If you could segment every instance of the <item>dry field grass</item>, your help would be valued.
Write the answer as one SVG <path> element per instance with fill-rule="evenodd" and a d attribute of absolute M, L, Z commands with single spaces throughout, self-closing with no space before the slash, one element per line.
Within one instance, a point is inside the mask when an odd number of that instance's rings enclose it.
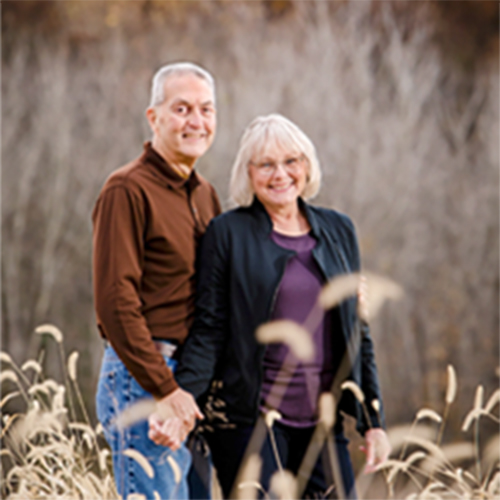
<path fill-rule="evenodd" d="M 0 403 L 2 420 L 1 443 L 1 497 L 11 499 L 59 498 L 64 499 L 114 499 L 118 497 L 113 482 L 110 452 L 102 436 L 102 428 L 91 424 L 78 387 L 77 366 L 78 354 L 75 350 L 66 358 L 63 347 L 63 333 L 51 324 L 36 328 L 35 334 L 50 336 L 58 348 L 64 379 L 62 383 L 45 377 L 42 368 L 44 352 L 18 366 L 7 352 L 0 352 L 2 397 Z M 486 398 L 481 384 L 477 386 L 472 409 L 463 418 L 462 431 L 463 439 L 448 442 L 444 439 L 446 424 L 452 413 L 459 386 L 454 367 L 447 365 L 447 387 L 441 412 L 431 408 L 423 408 L 417 412 L 412 424 L 387 429 L 393 450 L 389 460 L 374 474 L 358 476 L 357 487 L 360 498 L 423 499 L 500 499 L 500 436 L 496 433 L 482 434 L 484 424 L 493 422 L 498 432 L 500 388 Z M 280 468 L 271 482 L 271 491 L 263 493 L 266 498 L 299 498 L 303 485 L 296 479 L 308 474 L 306 459 L 296 478 Z M 286 326 L 279 322 L 275 325 L 269 324 L 264 334 L 264 342 L 292 339 L 291 344 L 298 352 L 309 353 L 307 332 L 297 325 L 285 335 Z M 331 452 L 332 448 L 330 428 L 334 425 L 335 401 L 330 393 L 320 399 L 320 418 L 313 440 L 322 443 L 326 440 Z M 257 481 L 260 464 L 257 455 L 252 455 L 243 467 L 237 491 L 239 498 L 256 498 L 260 487 Z M 397 297 L 401 291 L 391 282 L 371 275 L 370 303 L 378 308 L 385 299 Z M 356 289 L 357 280 L 350 284 L 342 279 L 327 286 L 322 296 L 323 306 L 328 308 L 342 300 Z M 369 404 L 378 412 L 380 402 L 366 400 L 360 388 L 352 382 L 346 381 L 340 384 L 341 390 L 351 391 L 366 411 Z M 150 476 L 155 473 L 146 459 L 134 450 L 124 450 L 125 454 L 136 460 Z M 266 425 L 273 441 L 273 423 L 281 416 L 275 412 L 268 415 Z M 134 408 L 128 410 L 127 420 L 130 424 L 134 419 Z M 139 403 L 135 413 L 144 411 Z M 173 461 L 169 464 L 176 470 L 177 464 Z M 307 320 L 314 324 L 314 317 Z"/>

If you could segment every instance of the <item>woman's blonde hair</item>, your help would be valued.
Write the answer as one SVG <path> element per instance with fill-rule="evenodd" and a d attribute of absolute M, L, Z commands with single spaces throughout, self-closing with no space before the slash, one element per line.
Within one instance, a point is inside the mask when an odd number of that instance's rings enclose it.
<path fill-rule="evenodd" d="M 260 116 L 254 119 L 246 128 L 241 139 L 239 149 L 232 167 L 229 193 L 231 198 L 237 205 L 246 206 L 251 205 L 254 195 L 248 170 L 249 164 L 255 156 L 264 155 L 271 149 L 278 148 L 287 150 L 304 155 L 307 161 L 308 169 L 307 181 L 301 196 L 305 199 L 309 199 L 315 196 L 319 190 L 321 182 L 321 170 L 313 143 L 298 126 L 280 114 L 272 114 L 265 116 Z"/>

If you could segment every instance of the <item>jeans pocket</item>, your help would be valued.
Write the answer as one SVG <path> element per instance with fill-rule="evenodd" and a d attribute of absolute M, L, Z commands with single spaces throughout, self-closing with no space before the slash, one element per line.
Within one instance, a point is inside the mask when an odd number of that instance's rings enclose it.
<path fill-rule="evenodd" d="M 142 388 L 142 387 L 127 369 L 112 347 L 107 347 L 105 351 L 99 378 L 96 396 L 96 409 L 98 418 L 104 429 L 105 435 L 108 442 L 112 439 L 116 438 L 118 430 L 115 424 L 116 419 L 122 411 L 141 400 L 148 399 L 152 399 L 152 395 Z M 143 434 L 146 423 L 147 422 L 143 421 L 131 426 L 128 430 L 132 435 Z M 173 359 L 164 356 L 165 361 L 172 372 L 175 371 L 177 362 Z"/>

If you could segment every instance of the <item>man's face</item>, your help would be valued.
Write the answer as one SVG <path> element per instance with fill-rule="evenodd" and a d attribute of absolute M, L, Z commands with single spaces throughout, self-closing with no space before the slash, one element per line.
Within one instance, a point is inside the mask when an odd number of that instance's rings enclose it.
<path fill-rule="evenodd" d="M 216 113 L 213 93 L 208 83 L 194 74 L 172 75 L 165 82 L 165 101 L 157 107 L 148 109 L 147 115 L 153 132 L 153 146 L 172 166 L 181 165 L 193 166 L 196 160 L 204 154 L 213 142 L 216 126 Z"/>

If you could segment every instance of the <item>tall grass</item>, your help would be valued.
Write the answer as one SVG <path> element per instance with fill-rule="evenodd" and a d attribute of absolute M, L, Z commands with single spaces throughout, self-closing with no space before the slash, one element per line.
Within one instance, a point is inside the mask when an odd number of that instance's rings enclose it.
<path fill-rule="evenodd" d="M 484 418 L 499 424 L 498 405 L 500 398 L 500 389 L 495 390 L 484 405 L 483 400 L 483 388 L 480 384 L 476 391 L 473 408 L 466 414 L 461 432 L 466 433 L 473 429 L 470 440 L 451 444 L 442 444 L 445 429 L 458 389 L 457 377 L 453 367 L 448 364 L 447 371 L 448 380 L 442 414 L 430 408 L 424 408 L 418 411 L 413 422 L 403 434 L 389 433 L 393 450 L 399 451 L 399 458 L 392 458 L 378 468 L 377 472 L 386 484 L 388 498 L 428 499 L 467 498 L 497 499 L 500 494 L 500 434 L 496 435 L 481 449 L 480 420 Z M 303 491 L 320 451 L 325 444 L 328 449 L 337 496 L 342 499 L 347 492 L 343 491 L 335 453 L 330 430 L 334 423 L 324 424 L 328 418 L 335 418 L 335 399 L 340 397 L 336 385 L 343 391 L 351 391 L 362 407 L 368 426 L 370 420 L 367 404 L 378 413 L 381 405 L 378 400 L 368 401 L 360 387 L 354 382 L 346 379 L 351 368 L 343 366 L 344 360 L 338 368 L 331 392 L 322 394 L 320 399 L 320 419 L 297 476 L 297 490 L 299 495 Z M 360 275 L 350 274 L 332 279 L 323 289 L 319 297 L 320 310 L 314 308 L 302 326 L 294 325 L 292 329 L 283 321 L 270 322 L 259 329 L 256 336 L 260 342 L 286 342 L 293 352 L 309 351 L 310 347 L 306 341 L 309 332 L 313 332 L 322 309 L 329 309 L 339 304 L 346 298 L 359 293 Z M 387 299 L 398 300 L 403 294 L 401 287 L 387 278 L 366 272 L 369 283 L 363 281 L 364 290 L 357 305 L 365 317 L 375 317 Z M 429 420 L 438 426 L 435 433 L 429 433 L 428 427 L 422 429 L 422 420 Z M 272 419 L 265 419 L 273 443 Z M 373 491 L 369 487 L 362 493 L 373 499 Z M 331 401 L 328 405 L 329 411 L 321 411 L 328 396 Z M 282 464 L 277 449 L 273 446 L 276 462 Z M 281 468 L 276 474 L 283 482 L 283 472 Z M 353 351 L 358 352 L 359 346 L 355 345 Z M 265 330 L 265 335 L 258 334 Z"/>
<path fill-rule="evenodd" d="M 50 335 L 59 346 L 60 360 L 63 367 L 64 384 L 44 377 L 42 368 L 43 350 L 38 360 L 30 359 L 19 367 L 6 352 L 0 352 L 2 395 L 0 406 L 2 420 L 1 443 L 1 472 L 0 481 L 2 498 L 17 499 L 53 498 L 114 499 L 118 497 L 111 472 L 110 453 L 102 438 L 102 426 L 91 426 L 78 386 L 77 375 L 78 352 L 73 352 L 65 359 L 62 343 L 63 335 L 58 329 L 50 325 L 37 328 L 36 333 Z"/>
<path fill-rule="evenodd" d="M 388 430 L 394 457 L 379 465 L 373 477 L 379 475 L 386 485 L 386 494 L 381 493 L 378 487 L 372 487 L 373 479 L 362 488 L 357 488 L 361 498 L 379 498 L 417 500 L 473 499 L 496 500 L 500 497 L 500 433 L 490 437 L 482 447 L 480 436 L 480 423 L 483 418 L 499 423 L 498 406 L 500 399 L 500 388 L 492 393 L 485 405 L 482 400 L 482 387 L 479 386 L 473 407 L 464 419 L 462 430 L 469 439 L 452 443 L 441 443 L 451 404 L 450 395 L 453 391 L 450 384 L 456 384 L 456 377 L 452 367 L 448 367 L 448 374 L 452 373 L 445 400 L 443 415 L 432 409 L 424 408 L 418 411 L 412 424 L 408 426 Z M 256 479 L 256 464 L 244 464 L 238 487 L 246 492 L 245 498 L 257 498 L 258 490 L 267 498 L 301 498 L 289 492 L 302 492 L 311 469 L 301 467 L 296 477 L 280 468 L 273 477 L 269 492 L 265 492 Z M 325 444 L 331 448 L 331 433 L 325 431 L 328 427 L 321 418 L 306 455 Z M 362 404 L 366 404 L 362 391 L 354 382 L 343 383 L 343 390 L 351 390 Z M 272 437 L 272 426 L 276 418 L 266 419 L 268 431 Z M 313 466 L 318 455 L 314 453 L 312 459 L 303 461 Z M 279 453 L 275 447 L 276 463 L 280 463 Z M 437 433 L 432 431 L 432 424 L 438 424 Z M 340 499 L 345 497 L 337 488 Z M 425 425 L 422 421 L 430 421 L 431 425 Z M 331 464 L 335 465 L 336 460 L 331 457 Z M 328 491 L 335 489 L 335 485 L 331 485 Z M 330 411 L 321 413 L 331 415 Z"/>
<path fill-rule="evenodd" d="M 0 403 L 2 421 L 0 463 L 1 498 L 18 499 L 52 498 L 113 499 L 119 498 L 113 481 L 109 449 L 103 440 L 101 425 L 91 426 L 78 388 L 77 367 L 78 354 L 74 351 L 65 359 L 62 333 L 54 326 L 46 325 L 37 329 L 37 333 L 50 335 L 59 346 L 64 378 L 63 383 L 43 376 L 43 353 L 19 367 L 6 352 L 0 352 L 2 397 Z M 498 499 L 500 495 L 500 479 L 499 434 L 495 435 L 485 442 L 481 437 L 482 424 L 486 419 L 500 424 L 498 408 L 500 400 L 500 390 L 494 391 L 485 402 L 483 387 L 478 385 L 473 406 L 463 419 L 464 441 L 449 443 L 444 441 L 446 422 L 451 413 L 458 385 L 454 369 L 450 365 L 448 369 L 448 384 L 442 413 L 430 408 L 424 408 L 418 411 L 412 424 L 406 427 L 403 434 L 396 429 L 387 429 L 393 448 L 393 455 L 372 477 L 380 475 L 386 483 L 385 497 L 395 499 Z M 238 498 L 256 498 L 259 490 L 267 498 L 295 498 L 301 481 L 285 470 L 279 470 L 271 482 L 270 492 L 263 491 L 258 479 L 260 463 L 255 455 L 240 476 Z M 351 383 L 343 385 L 343 390 L 353 391 L 358 399 L 366 403 L 359 388 Z M 375 490 L 370 486 L 357 489 L 362 498 L 374 498 Z M 317 429 L 331 428 L 331 424 L 322 418 Z M 268 418 L 266 431 L 271 432 L 275 418 Z M 329 432 L 317 432 L 326 440 Z M 330 411 L 323 412 L 328 416 L 334 412 Z"/>
<path fill-rule="evenodd" d="M 418 411 L 406 435 L 400 435 L 398 439 L 392 439 L 393 450 L 399 451 L 399 457 L 390 459 L 378 467 L 378 471 L 384 471 L 388 498 L 423 499 L 498 499 L 500 494 L 500 434 L 495 434 L 481 447 L 480 430 L 480 422 L 482 418 L 487 419 L 499 424 L 498 405 L 500 398 L 500 388 L 493 392 L 484 406 L 482 401 L 477 398 L 471 411 L 465 416 L 462 431 L 469 438 L 453 443 L 442 443 L 445 426 L 456 391 L 456 376 L 453 368 L 448 365 L 448 387 L 443 414 L 427 407 Z M 425 419 L 439 425 L 434 439 L 419 435 L 419 427 Z M 478 386 L 478 391 L 482 392 L 482 386 Z M 470 432 L 473 424 L 474 430 Z"/>

